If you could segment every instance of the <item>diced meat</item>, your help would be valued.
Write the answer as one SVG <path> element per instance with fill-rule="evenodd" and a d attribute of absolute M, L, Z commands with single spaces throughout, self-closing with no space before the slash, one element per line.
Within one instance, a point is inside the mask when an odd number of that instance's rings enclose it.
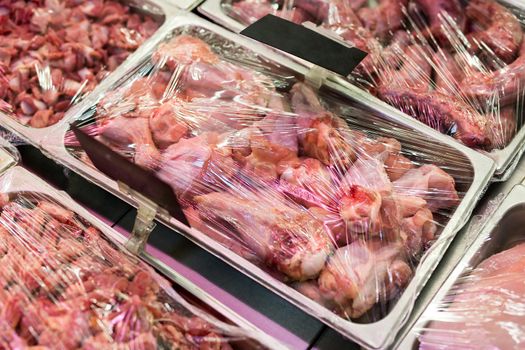
<path fill-rule="evenodd" d="M 0 83 L 0 97 L 11 106 L 13 116 L 34 128 L 43 128 L 58 122 L 71 103 L 76 101 L 94 88 L 99 81 L 104 78 L 106 69 L 113 70 L 157 29 L 158 24 L 142 14 L 131 14 L 128 7 L 113 0 L 65 1 L 21 1 L 1 3 L 0 26 L 0 60 L 2 80 L 8 82 L 7 87 Z M 49 69 L 63 73 L 63 81 L 49 78 Z M 126 29 L 126 21 L 130 22 L 133 17 L 133 29 Z M 21 94 L 27 94 L 27 98 L 23 99 L 16 98 Z"/>
<path fill-rule="evenodd" d="M 226 335 L 213 324 L 213 318 L 207 317 L 206 321 L 195 314 L 178 299 L 172 298 L 175 294 L 167 282 L 150 269 L 106 240 L 101 233 L 71 211 L 54 202 L 34 194 L 14 193 L 11 201 L 7 195 L 1 195 L 3 201 L 0 210 L 0 262 L 2 269 L 0 276 L 0 348 L 43 350 L 60 348 L 65 350 L 84 349 L 156 349 L 160 347 L 193 349 L 202 348 L 230 349 L 227 342 L 230 335 Z"/>

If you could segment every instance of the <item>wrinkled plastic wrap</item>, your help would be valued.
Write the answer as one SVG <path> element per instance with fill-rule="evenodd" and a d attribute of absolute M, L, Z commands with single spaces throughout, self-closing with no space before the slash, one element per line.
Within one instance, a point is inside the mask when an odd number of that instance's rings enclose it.
<path fill-rule="evenodd" d="M 524 276 L 525 243 L 516 246 L 489 257 L 473 269 L 469 275 L 459 280 L 457 284 L 443 302 L 442 310 L 435 314 L 434 320 L 423 330 L 424 334 L 420 338 L 420 349 L 468 349 L 483 348 L 506 349 L 522 349 L 525 344 L 524 331 L 525 314 L 523 306 L 525 296 Z"/>
<path fill-rule="evenodd" d="M 223 8 L 228 15 L 245 24 L 249 24 L 269 13 L 283 17 L 298 23 L 311 22 L 335 33 L 352 45 L 370 53 L 349 78 L 353 83 L 415 118 L 473 148 L 488 151 L 506 148 L 523 123 L 523 87 L 525 80 L 525 41 L 523 35 L 525 8 L 520 9 L 501 4 L 494 0 L 473 0 L 469 1 L 449 0 L 382 0 L 378 1 L 354 0 L 329 1 L 321 0 L 297 0 L 283 1 L 261 0 L 223 1 Z"/>
<path fill-rule="evenodd" d="M 64 0 L 18 1 L 6 0 L 0 2 L 0 112 L 18 120 L 21 124 L 36 128 L 43 128 L 54 124 L 61 120 L 68 109 L 82 99 L 113 71 L 148 38 L 157 30 L 162 21 L 159 15 L 153 16 L 148 11 L 150 4 L 143 2 L 144 8 L 137 1 L 95 0 L 84 1 Z"/>
<path fill-rule="evenodd" d="M 264 338 L 253 330 L 232 325 L 219 313 L 178 287 L 180 295 L 170 283 L 145 264 L 119 247 L 88 221 L 57 202 L 61 195 L 51 196 L 45 190 L 41 191 L 38 180 L 24 171 L 15 169 L 0 179 L 0 259 L 2 267 L 0 274 L 0 349 L 218 349 L 265 348 L 257 339 Z M 19 191 L 23 187 L 35 189 L 32 191 Z M 25 181 L 32 181 L 27 185 L 22 185 Z"/>
<path fill-rule="evenodd" d="M 501 196 L 493 200 L 478 221 L 469 228 L 469 235 L 471 230 L 475 231 L 474 242 L 458 265 L 414 328 L 411 335 L 399 348 L 443 349 L 522 349 L 525 345 L 525 312 L 523 308 L 525 300 L 525 244 L 523 240 L 523 198 L 525 187 L 517 186 L 502 204 Z"/>
<path fill-rule="evenodd" d="M 196 26 L 187 26 L 176 30 L 112 89 L 75 121 L 78 127 L 140 166 L 149 169 L 172 187 L 192 227 L 203 232 L 228 248 L 231 252 L 249 260 L 268 272 L 266 279 L 277 278 L 344 318 L 369 322 L 383 318 L 412 278 L 425 251 L 436 241 L 472 181 L 473 174 L 467 160 L 456 154 L 447 154 L 446 147 L 350 103 L 333 91 L 317 92 L 285 70 L 270 63 L 214 33 Z M 64 141 L 70 152 L 87 163 L 91 162 L 80 148 L 72 132 L 68 132 Z"/>

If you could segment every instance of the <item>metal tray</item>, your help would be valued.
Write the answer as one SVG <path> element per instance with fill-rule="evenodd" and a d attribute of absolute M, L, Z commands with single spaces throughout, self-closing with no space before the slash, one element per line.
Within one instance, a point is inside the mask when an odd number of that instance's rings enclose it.
<path fill-rule="evenodd" d="M 480 234 L 476 237 L 458 264 L 440 288 L 428 306 L 417 321 L 417 329 L 432 320 L 432 315 L 442 302 L 459 278 L 490 256 L 510 248 L 519 243 L 525 242 L 525 232 L 523 232 L 525 225 L 525 186 L 522 184 L 517 184 L 510 192 L 487 222 L 483 227 Z M 396 347 L 401 350 L 415 349 L 419 348 L 418 332 L 414 327 Z"/>
<path fill-rule="evenodd" d="M 174 5 L 169 4 L 169 0 L 122 0 L 122 2 L 132 7 L 136 8 L 136 10 L 153 17 L 158 22 L 163 23 L 156 32 L 157 33 L 166 26 L 168 19 L 178 11 Z M 12 132 L 33 146 L 37 146 L 50 132 L 57 124 L 43 128 L 35 128 L 23 125 L 17 120 L 4 113 L 0 112 L 0 125 Z M 88 94 L 86 98 L 93 94 L 103 90 L 112 85 L 117 77 L 129 68 L 131 54 L 116 70 L 112 72 L 98 84 L 96 88 Z M 70 116 L 75 114 L 77 104 L 70 107 L 62 119 L 67 120 Z M 150 38 L 141 46 L 145 46 L 152 39 Z M 136 51 L 141 50 L 139 47 Z"/>
<path fill-rule="evenodd" d="M 487 154 L 496 162 L 496 169 L 493 181 L 504 181 L 508 179 L 514 170 L 519 160 L 525 151 L 525 126 L 524 124 L 510 143 L 503 149 L 499 150 L 495 150 L 489 153 L 480 151 L 478 152 Z M 224 6 L 230 4 L 233 0 L 206 0 L 202 5 L 198 7 L 198 11 L 215 22 L 237 33 L 246 28 L 246 25 L 226 13 Z M 371 97 L 374 105 L 386 107 L 387 106 L 391 108 L 391 112 L 412 120 L 412 124 L 421 123 L 415 119 L 366 92 L 365 93 Z M 514 7 L 519 9 L 525 11 L 525 3 L 520 0 L 496 0 L 504 5 Z M 334 80 L 346 88 L 352 89 L 354 86 L 345 79 L 336 75 Z M 294 59 L 298 62 L 310 68 L 312 64 L 300 59 Z M 281 52 L 281 55 L 291 57 L 288 53 Z M 451 137 L 450 138 L 453 142 L 460 143 Z"/>
<path fill-rule="evenodd" d="M 201 4 L 203 0 L 157 0 L 157 2 L 163 2 L 171 6 L 175 6 L 180 9 L 184 11 L 190 11 L 192 10 Z"/>
<path fill-rule="evenodd" d="M 359 324 L 343 319 L 287 285 L 271 276 L 265 271 L 251 262 L 237 255 L 202 232 L 186 226 L 162 212 L 158 214 L 157 219 L 239 270 L 302 309 L 348 337 L 366 347 L 377 349 L 388 346 L 410 312 L 415 298 L 424 285 L 457 231 L 463 226 L 490 180 L 495 167 L 492 160 L 459 144 L 451 142 L 449 138 L 422 124 L 413 124 L 410 119 L 390 114 L 390 110 L 380 106 L 376 107 L 365 94 L 359 90 L 354 94 L 334 83 L 329 82 L 323 87 L 346 98 L 349 104 L 359 105 L 370 111 L 370 116 L 361 122 L 366 125 L 388 121 L 390 129 L 383 130 L 402 129 L 407 130 L 409 136 L 423 135 L 425 143 L 436 143 L 435 154 L 442 156 L 443 164 L 436 164 L 446 166 L 448 161 L 464 164 L 467 174 L 455 174 L 468 176 L 469 182 L 462 190 L 464 197 L 437 241 L 421 263 L 415 277 L 387 316 L 375 323 Z M 139 206 L 139 200 L 119 188 L 118 184 L 97 170 L 76 158 L 62 145 L 56 146 L 58 140 L 63 140 L 69 126 L 67 121 L 62 121 L 49 136 L 50 143 L 43 142 L 40 147 L 49 156 L 134 206 Z M 294 62 L 285 59 L 263 46 L 223 29 L 192 14 L 184 14 L 171 19 L 169 29 L 162 32 L 167 36 L 178 28 L 189 27 L 211 32 L 229 42 L 255 53 L 267 62 L 278 62 L 279 67 L 285 67 L 302 76 L 307 75 L 307 70 Z M 77 118 L 97 104 L 99 96 L 93 94 L 79 105 Z M 143 50 L 135 55 L 137 62 L 150 56 L 152 51 Z M 158 35 L 149 47 L 161 41 L 162 37 Z"/>
<path fill-rule="evenodd" d="M 58 191 L 50 186 L 38 177 L 21 167 L 15 166 L 1 175 L 0 181 L 6 179 L 9 183 L 7 193 L 32 193 L 44 196 L 71 210 L 87 221 L 103 233 L 106 238 L 122 247 L 125 243 L 127 239 L 95 217 L 85 209 L 75 202 L 64 192 Z M 285 346 L 270 336 L 265 334 L 250 323 L 229 309 L 182 276 L 177 273 L 149 254 L 143 254 L 142 259 L 157 269 L 163 275 L 175 284 L 175 288 L 180 290 L 183 294 L 187 294 L 196 298 L 198 303 L 202 306 L 210 307 L 228 321 L 237 326 L 246 330 L 253 332 L 256 337 L 251 341 L 255 340 L 268 349 L 286 349 Z M 254 344 L 242 344 L 241 348 L 250 349 Z"/>

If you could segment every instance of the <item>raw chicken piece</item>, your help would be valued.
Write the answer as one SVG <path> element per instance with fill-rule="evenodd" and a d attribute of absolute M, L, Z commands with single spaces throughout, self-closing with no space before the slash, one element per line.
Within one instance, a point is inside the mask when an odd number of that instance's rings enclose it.
<path fill-rule="evenodd" d="M 411 41 L 410 35 L 405 30 L 400 30 L 394 33 L 391 41 L 388 46 L 384 47 L 381 45 L 372 47 L 375 50 L 369 50 L 368 56 L 356 68 L 356 72 L 367 78 L 374 76 L 381 77 L 385 71 L 392 69 L 398 69 L 402 62 L 403 64 L 400 53 L 404 51 L 405 47 L 409 45 Z"/>
<path fill-rule="evenodd" d="M 429 92 L 432 69 L 428 55 L 431 50 L 426 46 L 414 44 L 406 47 L 404 49 L 403 63 L 399 70 L 395 70 L 390 72 L 387 71 L 382 79 L 381 84 L 386 85 L 390 89 L 395 86 L 402 89 L 416 90 L 422 92 Z"/>
<path fill-rule="evenodd" d="M 182 139 L 177 143 L 170 146 L 162 153 L 162 158 L 157 176 L 171 186 L 176 194 L 183 196 L 209 192 L 226 187 L 231 177 L 236 173 L 237 169 L 235 162 L 231 157 L 231 149 L 219 145 L 220 140 L 218 135 L 214 133 L 203 133 L 201 135 L 187 139 Z"/>
<path fill-rule="evenodd" d="M 297 122 L 299 142 L 302 151 L 305 155 L 319 160 L 326 165 L 336 165 L 342 168 L 347 167 L 350 162 L 355 159 L 355 153 L 348 141 L 341 132 L 344 122 L 338 119 L 324 109 L 314 91 L 306 85 L 301 83 L 296 83 L 292 89 L 292 95 L 291 99 L 292 107 L 297 116 Z"/>
<path fill-rule="evenodd" d="M 342 38 L 350 44 L 366 52 L 377 43 L 374 38 L 373 34 L 369 30 L 364 27 L 362 22 L 352 5 L 346 1 L 336 1 L 335 3 L 330 3 L 326 9 L 326 11 L 323 6 L 316 8 L 321 11 L 326 13 L 318 13 L 322 17 L 318 19 L 322 24 L 323 26 Z"/>
<path fill-rule="evenodd" d="M 392 184 L 385 170 L 384 161 L 385 155 L 383 154 L 377 158 L 369 156 L 362 156 L 350 167 L 343 180 L 343 186 L 360 186 L 369 190 L 381 193 L 388 193 L 392 191 Z"/>
<path fill-rule="evenodd" d="M 154 169 L 158 167 L 160 159 L 160 153 L 156 147 L 150 131 L 148 119 L 140 117 L 132 118 L 128 118 L 124 116 L 117 116 L 105 122 L 100 131 L 100 135 L 105 139 L 109 141 L 116 146 L 125 149 L 134 148 L 134 162 L 138 165 L 150 169 Z"/>
<path fill-rule="evenodd" d="M 333 176 L 328 168 L 318 160 L 311 158 L 301 159 L 299 166 L 290 166 L 285 169 L 281 175 L 280 180 L 279 188 L 282 192 L 291 197 L 297 202 L 307 207 L 318 206 L 335 201 L 335 185 L 333 182 Z"/>
<path fill-rule="evenodd" d="M 256 105 L 247 105 L 243 103 L 238 103 L 235 99 L 231 100 L 223 99 L 195 98 L 190 102 L 183 104 L 184 108 L 180 112 L 195 131 L 203 132 L 208 131 L 212 131 L 220 133 L 243 129 L 249 127 L 254 123 L 261 120 L 268 111 Z M 290 122 L 285 122 L 286 127 Z M 277 130 L 272 132 L 276 134 Z M 270 123 L 270 127 L 274 124 Z"/>
<path fill-rule="evenodd" d="M 293 280 L 305 280 L 317 277 L 332 249 L 332 245 L 320 222 L 309 213 L 283 198 L 280 198 L 278 193 L 258 192 L 252 192 L 248 189 L 243 189 L 238 193 L 232 194 L 225 192 L 218 192 L 195 197 L 195 201 L 202 217 L 210 221 L 224 220 L 235 228 L 239 235 L 239 239 L 247 244 L 262 259 L 270 266 L 275 268 Z"/>
<path fill-rule="evenodd" d="M 416 169 L 411 169 L 402 177 L 393 183 L 394 191 L 404 196 L 416 196 L 425 199 L 428 204 L 428 208 L 433 212 L 443 209 L 449 209 L 457 205 L 459 199 L 458 194 L 455 188 L 455 182 L 454 178 L 438 167 L 434 165 L 424 165 Z"/>
<path fill-rule="evenodd" d="M 161 148 L 165 148 L 177 142 L 188 133 L 188 125 L 180 115 L 179 116 L 178 106 L 175 101 L 168 101 L 160 106 L 150 117 L 149 122 L 149 127 L 150 127 L 153 139 L 156 145 Z"/>
<path fill-rule="evenodd" d="M 265 0 L 243 0 L 241 1 L 237 1 L 232 4 L 232 11 L 240 20 L 242 22 L 246 24 L 251 24 L 265 16 L 269 14 L 276 14 L 276 6 L 272 5 L 271 1 Z"/>
<path fill-rule="evenodd" d="M 378 6 L 374 7 L 364 7 L 358 11 L 358 15 L 367 29 L 376 37 L 380 39 L 384 39 L 391 35 L 402 27 L 402 23 L 404 16 L 403 11 L 406 7 L 408 3 L 408 0 L 380 0 Z"/>
<path fill-rule="evenodd" d="M 336 306 L 337 312 L 345 317 L 358 318 L 372 308 L 374 304 L 388 301 L 407 285 L 412 274 L 412 270 L 403 258 L 403 251 L 401 246 L 393 244 L 389 245 L 371 242 L 356 241 L 345 247 L 339 248 L 330 258 L 318 279 L 319 289 L 324 300 L 331 300 Z"/>
<path fill-rule="evenodd" d="M 189 35 L 180 35 L 168 41 L 160 44 L 151 57 L 154 64 L 165 64 L 169 69 L 173 70 L 178 65 L 190 65 L 197 62 L 200 62 L 208 64 L 215 64 L 219 62 L 219 58 L 212 50 L 210 46 L 200 39 Z"/>
<path fill-rule="evenodd" d="M 509 144 L 512 140 L 516 134 L 517 130 L 517 107 L 512 105 L 504 107 L 497 111 L 492 115 L 486 117 L 493 119 L 492 136 L 493 140 L 492 143 L 498 148 L 502 148 Z"/>
<path fill-rule="evenodd" d="M 129 86 L 124 87 L 108 92 L 99 104 L 100 110 L 100 116 L 96 119 L 99 124 L 107 118 L 111 118 L 122 115 L 128 117 L 139 117 L 147 119 L 152 115 L 159 106 L 159 99 L 154 94 L 153 86 L 155 85 L 146 78 L 138 78 L 132 82 Z"/>
<path fill-rule="evenodd" d="M 467 22 L 464 8 L 462 6 L 459 0 L 415 0 L 428 19 L 429 21 L 429 30 L 436 40 L 443 45 L 448 46 L 449 42 L 447 38 L 447 31 L 451 30 L 447 20 L 444 16 L 449 16 L 461 32 L 465 31 Z"/>
<path fill-rule="evenodd" d="M 339 0 L 335 1 L 319 0 L 294 0 L 292 5 L 304 11 L 314 18 L 315 22 L 322 22 L 324 21 L 332 23 L 336 21 L 344 23 L 344 22 L 348 22 L 348 12 L 357 10 L 365 4 L 367 0 Z"/>
<path fill-rule="evenodd" d="M 522 43 L 523 39 L 523 33 L 520 22 L 516 16 L 507 8 L 495 1 L 487 0 L 470 0 L 466 9 L 466 14 L 468 18 L 483 29 L 469 34 L 468 38 L 471 42 L 476 50 L 484 50 L 482 45 L 486 45 L 495 55 L 508 64 L 514 61 Z"/>
<path fill-rule="evenodd" d="M 444 50 L 440 50 L 434 54 L 432 58 L 434 63 L 435 79 L 435 87 L 437 91 L 452 96 L 457 96 L 460 92 L 460 85 L 464 78 L 465 74 L 456 60 L 456 56 L 450 54 Z"/>
<path fill-rule="evenodd" d="M 351 143 L 356 145 L 358 156 L 363 159 L 373 158 L 384 159 L 384 166 L 390 180 L 391 181 L 395 181 L 403 175 L 409 170 L 414 167 L 414 163 L 410 160 L 401 154 L 401 146 L 400 142 L 392 138 L 386 138 L 382 137 L 375 139 L 368 138 L 364 133 L 353 131 L 352 132 L 353 139 Z"/>
<path fill-rule="evenodd" d="M 500 106 L 512 105 L 518 101 L 523 94 L 525 83 L 525 40 L 523 40 L 519 53 L 519 57 L 512 63 L 498 70 L 490 72 L 479 72 L 468 75 L 461 83 L 461 91 L 466 97 L 482 103 L 482 105 L 490 101 L 495 99 Z"/>
<path fill-rule="evenodd" d="M 490 257 L 477 266 L 469 276 L 461 279 L 446 298 L 445 303 L 433 316 L 433 321 L 424 328 L 424 332 L 420 338 L 420 349 L 424 350 L 445 349 L 472 349 L 481 346 L 496 349 L 522 349 L 525 345 L 524 332 L 525 316 L 522 306 L 524 302 L 525 288 L 525 244 L 521 244 Z"/>
<path fill-rule="evenodd" d="M 274 87 L 267 78 L 253 70 L 249 70 L 235 65 L 222 60 L 214 53 L 209 45 L 201 39 L 187 35 L 180 35 L 162 44 L 161 44 L 152 56 L 152 61 L 161 68 L 165 66 L 174 73 L 170 85 L 170 89 L 176 88 L 181 95 L 185 95 L 188 102 L 197 98 L 233 100 L 235 98 L 241 102 L 265 107 L 268 99 Z"/>
<path fill-rule="evenodd" d="M 383 161 L 374 158 L 362 156 L 350 168 L 343 179 L 339 190 L 340 198 L 340 214 L 350 232 L 355 232 L 369 235 L 378 233 L 382 230 L 381 209 L 383 196 L 388 196 L 392 190 L 392 184 L 389 179 L 385 170 Z"/>
<path fill-rule="evenodd" d="M 258 130 L 255 130 L 250 137 L 251 154 L 246 159 L 245 169 L 250 173 L 262 179 L 271 180 L 277 179 L 284 170 L 291 165 L 298 164 L 297 151 L 292 150 L 280 144 L 269 141 L 266 135 Z"/>
<path fill-rule="evenodd" d="M 380 211 L 382 203 L 382 198 L 379 193 L 365 187 L 357 185 L 351 185 L 348 187 L 346 186 L 339 190 L 340 197 L 339 202 L 339 215 L 345 224 L 346 232 L 370 235 L 379 233 L 381 229 L 381 224 Z"/>
<path fill-rule="evenodd" d="M 270 102 L 271 113 L 270 111 L 265 118 L 255 123 L 245 135 L 249 139 L 245 141 L 249 146 L 249 154 L 242 161 L 245 170 L 259 178 L 271 181 L 277 179 L 288 166 L 293 166 L 299 164 L 296 120 L 296 116 L 285 111 L 284 100 L 281 96 L 273 96 Z"/>
<path fill-rule="evenodd" d="M 382 86 L 379 89 L 378 93 L 381 98 L 392 105 L 400 109 L 413 117 L 442 132 L 447 133 L 454 130 L 453 136 L 461 141 L 466 145 L 473 148 L 490 149 L 492 148 L 491 140 L 489 136 L 489 125 L 486 117 L 472 108 L 470 105 L 458 99 L 451 99 L 450 96 L 435 91 L 431 92 L 413 91 L 413 90 Z M 482 87 L 486 91 L 486 85 Z"/>
<path fill-rule="evenodd" d="M 432 212 L 427 207 L 419 210 L 412 216 L 403 218 L 401 224 L 401 237 L 405 245 L 407 253 L 416 256 L 425 248 L 427 244 L 433 240 L 437 231 L 437 227 L 434 221 Z"/>

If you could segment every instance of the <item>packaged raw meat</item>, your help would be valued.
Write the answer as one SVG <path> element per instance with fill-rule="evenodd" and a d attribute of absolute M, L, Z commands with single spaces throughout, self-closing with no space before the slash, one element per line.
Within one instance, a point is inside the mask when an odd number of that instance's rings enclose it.
<path fill-rule="evenodd" d="M 515 145 L 503 152 L 523 125 L 523 86 L 525 82 L 525 42 L 523 33 L 525 6 L 513 7 L 494 0 L 382 0 L 378 1 L 348 0 L 333 1 L 317 0 L 292 0 L 286 1 L 260 0 L 220 0 L 221 7 L 217 6 L 217 0 L 209 0 L 210 4 L 202 5 L 203 12 L 221 23 L 238 30 L 270 13 L 298 23 L 312 22 L 322 28 L 331 30 L 352 45 L 370 54 L 349 77 L 349 81 L 418 120 L 474 149 L 488 153 L 501 164 L 497 172 L 504 172 L 513 158 L 518 158 L 522 148 Z"/>
<path fill-rule="evenodd" d="M 478 166 L 489 159 L 461 146 L 461 151 L 446 143 L 446 138 L 421 125 L 421 132 L 378 113 L 338 91 L 335 84 L 314 89 L 296 72 L 251 49 L 240 37 L 186 14 L 165 36 L 152 43 L 153 51 L 135 56 L 136 64 L 109 89 L 83 103 L 74 122 L 76 127 L 170 186 L 191 227 L 167 217 L 167 223 L 257 280 L 362 344 L 374 343 L 361 329 L 387 318 L 393 333 L 409 311 L 416 292 L 421 287 L 476 200 L 479 186 L 490 179 L 491 173 L 482 173 Z M 50 136 L 41 144 L 48 154 L 137 206 L 131 196 L 125 195 L 114 182 L 95 168 L 66 123 L 63 128 Z M 402 297 L 401 307 L 392 312 Z M 136 174 L 131 170 L 125 177 L 132 177 Z"/>
<path fill-rule="evenodd" d="M 0 274 L 0 349 L 211 349 L 248 349 L 285 348 L 281 344 L 247 324 L 227 318 L 229 314 L 212 309 L 214 304 L 203 298 L 204 293 L 194 286 L 189 290 L 177 285 L 173 285 L 136 257 L 121 248 L 124 238 L 77 206 L 79 214 L 70 209 L 74 204 L 71 199 L 51 188 L 22 168 L 16 166 L 0 177 L 0 259 L 2 267 Z M 198 296 L 192 295 L 195 291 L 199 292 Z M 189 285 L 182 277 L 182 283 Z"/>
<path fill-rule="evenodd" d="M 487 211 L 476 224 L 471 226 L 474 241 L 460 262 L 447 279 L 408 335 L 399 345 L 399 349 L 445 350 L 450 349 L 523 349 L 525 345 L 525 311 L 523 307 L 525 300 L 525 233 L 523 232 L 525 187 L 519 184 L 511 192 L 504 201 L 500 201 L 495 209 Z"/>
<path fill-rule="evenodd" d="M 502 349 L 522 349 L 525 344 L 525 330 L 523 326 L 525 322 L 525 315 L 522 306 L 525 301 L 525 244 L 521 243 L 486 259 L 473 269 L 471 273 L 459 281 L 445 301 L 441 312 L 436 313 L 434 320 L 424 329 L 424 333 L 420 338 L 420 349 L 462 349 L 482 347 Z"/>
<path fill-rule="evenodd" d="M 163 15 L 155 13 L 161 9 L 146 0 L 141 7 L 138 2 L 110 0 L 70 1 L 60 0 L 31 1 L 19 0 L 2 0 L 0 4 L 0 112 L 18 120 L 21 124 L 36 128 L 43 128 L 54 124 L 61 120 L 70 107 L 82 99 L 113 71 L 148 38 L 155 33 L 163 20 Z"/>

